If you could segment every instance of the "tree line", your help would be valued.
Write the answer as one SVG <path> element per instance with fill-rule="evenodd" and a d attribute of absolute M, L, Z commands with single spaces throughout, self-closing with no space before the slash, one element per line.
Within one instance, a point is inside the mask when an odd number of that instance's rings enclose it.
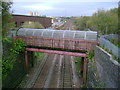
<path fill-rule="evenodd" d="M 103 9 L 100 9 L 91 16 L 84 16 L 78 17 L 74 17 L 75 21 L 76 26 L 77 24 L 78 30 L 85 30 L 87 29 L 97 31 L 101 34 L 109 34 L 116 33 L 120 32 L 120 30 L 118 28 L 119 24 L 118 26 L 118 14 L 119 16 L 118 11 L 119 8 L 113 8 L 115 9 L 107 10 L 107 11 Z"/>

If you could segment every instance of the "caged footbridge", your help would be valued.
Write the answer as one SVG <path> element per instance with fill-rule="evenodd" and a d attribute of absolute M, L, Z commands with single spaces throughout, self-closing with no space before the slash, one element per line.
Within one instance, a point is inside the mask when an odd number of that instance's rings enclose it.
<path fill-rule="evenodd" d="M 22 28 L 18 30 L 17 35 L 12 38 L 17 39 L 21 39 L 25 42 L 27 46 L 26 47 L 25 55 L 26 65 L 27 67 L 28 61 L 28 54 L 27 56 L 28 51 L 38 52 L 51 53 L 57 54 L 64 55 L 79 56 L 84 58 L 83 61 L 84 62 L 83 69 L 83 77 L 84 83 L 86 80 L 86 66 L 87 62 L 86 59 L 87 55 L 86 52 L 94 48 L 98 43 L 97 36 L 97 32 L 93 31 L 84 31 L 68 30 L 57 30 L 41 29 L 32 29 L 26 28 Z M 71 52 L 73 51 L 80 51 L 78 52 Z"/>

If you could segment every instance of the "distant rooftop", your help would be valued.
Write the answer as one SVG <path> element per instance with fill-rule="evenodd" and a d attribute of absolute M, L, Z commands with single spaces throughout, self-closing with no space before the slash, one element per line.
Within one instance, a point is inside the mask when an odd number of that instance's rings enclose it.
<path fill-rule="evenodd" d="M 31 15 L 27 15 L 23 14 L 25 15 L 19 14 L 12 14 L 12 16 L 21 16 L 32 17 L 44 17 L 49 18 L 51 17 L 43 16 L 37 16 Z"/>

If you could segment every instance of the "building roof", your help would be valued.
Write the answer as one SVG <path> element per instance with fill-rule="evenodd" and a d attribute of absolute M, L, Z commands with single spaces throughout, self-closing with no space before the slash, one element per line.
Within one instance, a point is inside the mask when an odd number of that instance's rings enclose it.
<path fill-rule="evenodd" d="M 49 17 L 41 16 L 37 16 L 25 15 L 16 14 L 12 14 L 12 16 L 19 16 L 30 17 L 34 17 L 45 18 L 51 18 Z"/>

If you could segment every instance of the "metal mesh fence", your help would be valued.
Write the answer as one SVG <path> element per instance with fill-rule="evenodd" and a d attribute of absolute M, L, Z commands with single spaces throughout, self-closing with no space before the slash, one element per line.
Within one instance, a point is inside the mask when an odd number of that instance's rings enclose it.
<path fill-rule="evenodd" d="M 85 40 L 97 40 L 97 32 L 93 31 L 79 31 L 71 30 L 73 31 L 69 30 L 56 30 L 42 29 L 29 29 L 24 28 L 20 29 L 17 33 L 18 36 L 36 36 L 40 37 L 55 38 L 63 38 L 70 39 Z"/>
<path fill-rule="evenodd" d="M 114 38 L 118 38 L 118 35 L 114 34 L 110 34 L 112 35 L 105 35 L 101 36 L 99 41 L 101 46 L 103 46 L 103 47 L 111 52 L 112 52 L 113 55 L 120 58 L 119 52 L 120 54 L 120 48 L 119 48 L 109 41 L 109 40 Z"/>

